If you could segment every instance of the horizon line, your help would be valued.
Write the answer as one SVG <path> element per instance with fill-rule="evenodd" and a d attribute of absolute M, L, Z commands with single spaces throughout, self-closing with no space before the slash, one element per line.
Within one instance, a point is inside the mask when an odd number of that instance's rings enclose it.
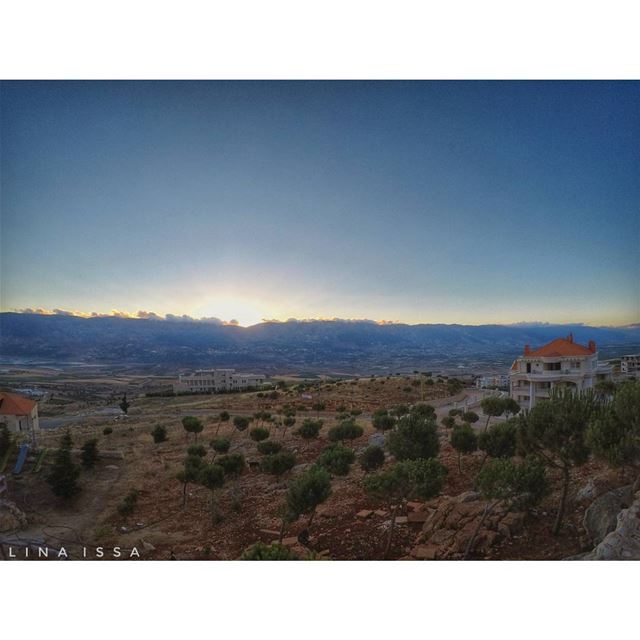
<path fill-rule="evenodd" d="M 211 324 L 218 326 L 232 326 L 242 328 L 249 328 L 263 324 L 288 324 L 322 322 L 351 323 L 355 324 L 364 323 L 385 326 L 393 325 L 400 326 L 473 326 L 477 327 L 486 326 L 521 327 L 581 326 L 594 328 L 629 329 L 640 329 L 640 322 L 634 322 L 617 325 L 608 324 L 600 325 L 591 325 L 582 321 L 566 322 L 542 321 L 537 320 L 502 323 L 498 322 L 479 323 L 443 322 L 417 322 L 413 323 L 394 320 L 377 320 L 365 318 L 320 317 L 312 318 L 289 318 L 282 320 L 275 318 L 262 318 L 260 322 L 252 324 L 242 325 L 235 319 L 223 320 L 214 316 L 197 318 L 184 314 L 179 315 L 168 313 L 163 315 L 143 310 L 133 313 L 113 309 L 109 313 L 97 312 L 84 312 L 76 310 L 66 310 L 58 308 L 50 310 L 42 308 L 27 308 L 21 309 L 0 310 L 0 314 L 36 315 L 41 316 L 73 317 L 82 319 L 113 318 L 132 320 L 147 320 L 163 322 Z"/>

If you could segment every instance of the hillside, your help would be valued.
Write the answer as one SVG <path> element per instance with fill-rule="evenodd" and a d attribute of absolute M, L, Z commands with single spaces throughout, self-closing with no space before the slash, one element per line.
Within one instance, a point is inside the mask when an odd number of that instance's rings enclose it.
<path fill-rule="evenodd" d="M 615 328 L 578 325 L 432 325 L 378 324 L 366 321 L 267 322 L 247 327 L 183 321 L 165 321 L 108 317 L 84 318 L 72 316 L 4 313 L 0 317 L 0 356 L 7 362 L 37 361 L 135 364 L 165 368 L 204 366 L 250 367 L 254 370 L 269 373 L 284 371 L 339 371 L 380 372 L 411 367 L 449 367 L 482 365 L 488 367 L 503 367 L 528 344 L 535 346 L 572 331 L 576 341 L 585 343 L 591 339 L 597 341 L 602 357 L 611 357 L 637 348 L 640 343 L 640 329 L 636 327 Z"/>

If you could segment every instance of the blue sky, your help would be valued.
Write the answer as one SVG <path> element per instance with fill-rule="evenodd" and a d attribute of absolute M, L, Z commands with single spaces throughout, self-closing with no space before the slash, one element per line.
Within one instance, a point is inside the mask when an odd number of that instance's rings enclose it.
<path fill-rule="evenodd" d="M 103 313 L 148 311 L 237 320 L 246 325 L 268 318 L 344 317 L 415 322 L 505 323 L 527 320 L 621 324 L 640 321 L 640 83 L 559 82 L 392 82 L 24 83 L 4 82 L 1 86 L 1 310 L 39 308 Z"/>

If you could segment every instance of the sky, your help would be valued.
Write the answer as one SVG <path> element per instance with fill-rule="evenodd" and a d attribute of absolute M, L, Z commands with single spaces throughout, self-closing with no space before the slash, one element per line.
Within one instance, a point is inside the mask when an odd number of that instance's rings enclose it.
<path fill-rule="evenodd" d="M 265 319 L 356 318 L 413 323 L 504 323 L 532 321 L 618 325 L 640 322 L 640 82 L 4 82 L 0 84 L 0 306 L 3 311 L 33 309 L 62 312 L 179 315 L 253 324 Z"/>

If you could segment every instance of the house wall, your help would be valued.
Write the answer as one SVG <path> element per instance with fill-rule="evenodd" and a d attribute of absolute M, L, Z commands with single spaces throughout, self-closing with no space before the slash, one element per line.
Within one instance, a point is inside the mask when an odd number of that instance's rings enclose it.
<path fill-rule="evenodd" d="M 30 434 L 33 430 L 37 431 L 40 429 L 38 413 L 36 405 L 28 416 L 0 415 L 0 421 L 5 423 L 11 432 L 19 434 Z"/>

